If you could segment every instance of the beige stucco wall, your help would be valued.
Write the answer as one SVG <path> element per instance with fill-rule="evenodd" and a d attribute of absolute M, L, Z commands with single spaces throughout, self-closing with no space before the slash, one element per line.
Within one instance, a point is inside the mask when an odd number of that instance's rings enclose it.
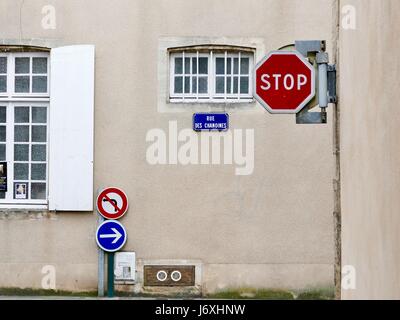
<path fill-rule="evenodd" d="M 344 299 L 358 298 L 400 298 L 400 254 L 398 248 L 400 237 L 398 230 L 400 219 L 399 213 L 400 207 L 400 177 L 399 164 L 400 160 L 399 133 L 400 116 L 398 108 L 400 82 L 399 78 L 400 66 L 398 56 L 400 45 L 400 2 L 396 0 L 368 0 L 342 1 L 342 5 L 349 4 L 355 6 L 357 15 L 357 30 L 340 30 L 340 79 L 342 159 L 342 203 L 343 225 L 342 235 L 343 247 L 343 265 L 353 265 L 356 270 L 356 290 L 342 290 Z"/>
<path fill-rule="evenodd" d="M 129 237 L 125 250 L 135 250 L 139 259 L 196 259 L 202 262 L 203 289 L 209 291 L 231 287 L 266 287 L 293 288 L 333 286 L 333 205 L 332 186 L 333 166 L 331 126 L 297 126 L 294 116 L 271 115 L 255 103 L 242 108 L 228 108 L 231 129 L 255 129 L 255 153 L 254 174 L 247 176 L 236 176 L 232 165 L 209 166 L 149 165 L 146 160 L 146 133 L 152 128 L 161 128 L 168 133 L 168 122 L 177 120 L 178 129 L 191 128 L 192 112 L 162 113 L 158 110 L 159 56 L 160 43 L 167 37 L 187 38 L 195 41 L 197 37 L 224 38 L 224 42 L 239 41 L 251 44 L 254 38 L 266 52 L 301 39 L 327 39 L 329 52 L 332 47 L 332 16 L 333 0 L 260 0 L 242 1 L 222 0 L 186 1 L 79 0 L 59 1 L 26 0 L 22 8 L 21 29 L 19 0 L 0 0 L 0 27 L 2 40 L 22 38 L 22 43 L 47 43 L 51 46 L 78 44 L 96 44 L 95 145 L 95 189 L 111 185 L 122 187 L 128 194 L 130 201 L 129 213 L 121 220 L 127 229 Z M 97 252 L 94 236 L 97 219 L 94 213 L 21 214 L 17 213 L 7 215 L 0 212 L 0 287 L 40 287 L 42 265 L 54 264 L 57 271 L 57 288 L 72 290 L 95 290 L 97 286 Z M 46 4 L 54 4 L 57 15 L 57 29 L 44 31 L 41 26 L 41 7 Z"/>

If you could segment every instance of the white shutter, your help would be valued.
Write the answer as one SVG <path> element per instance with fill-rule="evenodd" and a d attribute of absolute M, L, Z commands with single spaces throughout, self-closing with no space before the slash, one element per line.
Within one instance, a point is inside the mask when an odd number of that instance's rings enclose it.
<path fill-rule="evenodd" d="M 58 48 L 51 50 L 50 122 L 49 157 L 49 209 L 60 211 L 93 211 L 93 166 L 94 132 L 94 46 L 88 45 L 79 45 Z"/>

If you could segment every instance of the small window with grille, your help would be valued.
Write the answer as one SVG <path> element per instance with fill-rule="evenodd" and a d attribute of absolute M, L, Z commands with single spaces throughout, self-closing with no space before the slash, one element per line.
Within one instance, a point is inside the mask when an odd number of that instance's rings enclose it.
<path fill-rule="evenodd" d="M 174 49 L 170 51 L 170 102 L 183 102 L 187 103 L 196 102 L 214 102 L 218 103 L 225 102 L 232 103 L 252 101 L 252 74 L 254 59 L 254 51 L 250 49 L 240 48 L 221 48 L 215 47 L 207 49 L 200 47 L 195 48 L 188 48 Z"/>

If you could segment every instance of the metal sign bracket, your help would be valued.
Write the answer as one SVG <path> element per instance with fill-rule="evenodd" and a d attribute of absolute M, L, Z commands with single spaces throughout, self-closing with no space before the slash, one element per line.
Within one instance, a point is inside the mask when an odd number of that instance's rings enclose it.
<path fill-rule="evenodd" d="M 328 99 L 329 103 L 337 104 L 338 100 L 336 88 L 337 84 L 337 78 L 336 65 L 328 65 Z"/>
<path fill-rule="evenodd" d="M 312 58 L 318 66 L 318 78 L 317 93 L 316 98 L 312 100 L 308 106 L 296 114 L 296 124 L 327 124 L 327 114 L 326 109 L 329 103 L 337 103 L 336 86 L 336 65 L 329 65 L 329 57 L 326 52 L 326 41 L 318 40 L 312 40 L 310 41 L 295 41 L 295 49 L 307 58 Z M 310 112 L 317 104 L 321 108 L 321 112 Z"/>

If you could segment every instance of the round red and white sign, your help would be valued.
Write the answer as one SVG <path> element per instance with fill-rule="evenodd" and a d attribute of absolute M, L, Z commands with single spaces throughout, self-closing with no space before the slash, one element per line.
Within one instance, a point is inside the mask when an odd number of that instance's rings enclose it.
<path fill-rule="evenodd" d="M 104 218 L 114 220 L 121 218 L 127 211 L 128 207 L 128 199 L 126 194 L 119 188 L 111 187 L 112 188 L 107 188 L 102 191 L 98 196 L 96 202 L 98 211 Z"/>

